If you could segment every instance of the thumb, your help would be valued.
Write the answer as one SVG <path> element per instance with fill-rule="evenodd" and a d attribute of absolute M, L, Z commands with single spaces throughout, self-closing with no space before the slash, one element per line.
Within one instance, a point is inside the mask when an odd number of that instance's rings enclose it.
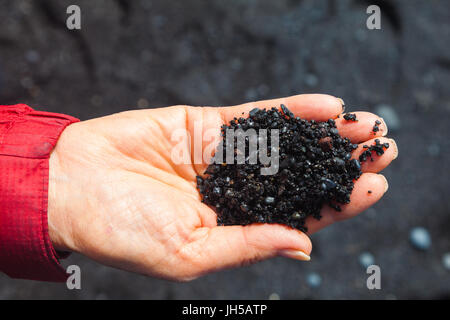
<path fill-rule="evenodd" d="M 219 226 L 211 228 L 199 228 L 194 233 L 194 241 L 190 242 L 187 249 L 196 267 L 201 269 L 199 273 L 205 273 L 220 269 L 246 265 L 279 255 L 299 260 L 310 260 L 309 256 L 312 249 L 312 245 L 308 236 L 301 231 L 277 224 L 253 224 L 246 226 Z"/>

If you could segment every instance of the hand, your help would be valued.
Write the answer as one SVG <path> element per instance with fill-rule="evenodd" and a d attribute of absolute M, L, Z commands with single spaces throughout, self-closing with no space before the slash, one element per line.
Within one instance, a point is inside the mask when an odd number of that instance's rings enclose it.
<path fill-rule="evenodd" d="M 227 123 L 235 117 L 244 116 L 254 107 L 265 108 L 278 107 L 283 103 L 297 116 L 307 119 L 324 120 L 337 117 L 342 111 L 341 99 L 326 95 L 299 95 L 286 98 L 249 103 L 239 106 L 218 108 L 179 106 L 157 109 L 125 112 L 70 125 L 62 134 L 50 158 L 50 173 L 48 219 L 50 236 L 56 249 L 78 252 L 104 264 L 138 273 L 177 280 L 188 280 L 215 270 L 246 264 L 279 255 L 307 261 L 313 246 L 307 234 L 281 225 L 257 224 L 246 226 L 217 226 L 215 212 L 203 203 L 196 188 L 196 175 L 204 172 L 207 163 L 175 165 L 171 159 L 171 152 L 178 141 L 171 141 L 172 132 L 178 129 L 185 129 L 194 137 L 194 123 L 200 124 L 203 130 L 215 130 L 218 137 L 222 123 Z M 387 190 L 387 181 L 383 176 L 376 173 L 388 165 L 398 155 L 394 141 L 380 137 L 381 142 L 389 142 L 391 146 L 383 155 L 361 165 L 364 173 L 356 182 L 349 204 L 342 206 L 342 213 L 328 208 L 323 208 L 323 218 L 319 221 L 312 219 L 308 221 L 309 232 L 312 233 L 336 221 L 353 217 L 378 201 Z M 388 133 L 384 121 L 375 136 L 371 131 L 377 116 L 366 112 L 357 112 L 358 122 L 344 121 L 341 115 L 336 121 L 340 134 L 349 138 L 354 143 L 368 144 L 375 138 Z M 354 151 L 354 158 L 361 152 L 361 147 Z M 191 151 L 186 143 L 184 151 Z"/>

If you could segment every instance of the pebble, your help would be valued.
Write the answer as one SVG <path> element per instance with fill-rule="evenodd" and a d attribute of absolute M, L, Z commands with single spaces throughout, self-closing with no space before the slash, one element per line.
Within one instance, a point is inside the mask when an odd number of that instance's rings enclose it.
<path fill-rule="evenodd" d="M 95 300 L 108 300 L 109 297 L 108 296 L 106 293 L 99 293 L 95 296 Z"/>
<path fill-rule="evenodd" d="M 318 77 L 314 74 L 307 74 L 304 80 L 306 85 L 310 87 L 314 87 L 317 86 L 318 82 L 319 82 Z"/>
<path fill-rule="evenodd" d="M 20 82 L 23 88 L 27 89 L 31 89 L 33 87 L 34 83 L 33 79 L 29 77 L 26 77 L 22 78 Z"/>
<path fill-rule="evenodd" d="M 298 220 L 302 219 L 302 215 L 300 213 L 296 212 L 292 214 L 291 219 Z"/>
<path fill-rule="evenodd" d="M 250 88 L 246 90 L 245 94 L 245 98 L 248 100 L 256 100 L 258 97 L 258 92 L 256 88 Z"/>
<path fill-rule="evenodd" d="M 241 59 L 237 58 L 236 58 L 231 61 L 231 68 L 235 71 L 240 71 L 242 68 L 243 63 Z"/>
<path fill-rule="evenodd" d="M 425 85 L 431 86 L 434 85 L 435 81 L 436 81 L 435 76 L 431 73 L 426 74 L 423 78 L 423 81 Z"/>
<path fill-rule="evenodd" d="M 322 188 L 322 189 L 327 190 L 335 188 L 338 185 L 335 182 L 329 179 L 323 179 Z"/>
<path fill-rule="evenodd" d="M 213 193 L 220 196 L 222 193 L 222 189 L 219 187 L 214 187 L 213 189 Z"/>
<path fill-rule="evenodd" d="M 435 157 L 439 156 L 440 152 L 440 148 L 439 144 L 432 142 L 434 143 L 430 143 L 427 147 L 428 154 L 433 157 Z"/>
<path fill-rule="evenodd" d="M 343 118 L 348 121 L 354 121 L 354 122 L 358 121 L 356 115 L 357 114 L 352 113 L 354 114 L 350 113 L 348 113 L 344 115 Z"/>
<path fill-rule="evenodd" d="M 308 286 L 312 288 L 316 288 L 320 286 L 322 281 L 322 279 L 320 275 L 316 273 L 311 273 L 309 274 L 308 274 L 306 279 Z"/>
<path fill-rule="evenodd" d="M 273 197 L 269 197 L 271 196 L 265 198 L 265 203 L 270 204 L 274 203 L 275 202 L 275 198 Z"/>
<path fill-rule="evenodd" d="M 257 87 L 257 91 L 259 95 L 260 96 L 264 96 L 268 94 L 270 90 L 269 86 L 266 84 L 261 84 Z"/>
<path fill-rule="evenodd" d="M 153 26 L 157 28 L 161 28 L 162 27 L 167 23 L 168 19 L 164 16 L 160 15 L 157 15 L 153 17 L 152 22 Z"/>
<path fill-rule="evenodd" d="M 39 53 L 35 50 L 30 50 L 25 53 L 25 58 L 28 62 L 32 63 L 36 63 L 40 61 L 40 57 Z"/>
<path fill-rule="evenodd" d="M 428 111 L 432 106 L 435 99 L 435 98 L 432 91 L 428 90 L 421 90 L 419 91 L 414 93 L 414 97 L 416 101 L 418 106 L 424 111 Z"/>
<path fill-rule="evenodd" d="M 387 125 L 389 131 L 394 131 L 399 130 L 401 125 L 400 123 L 400 119 L 397 113 L 392 106 L 390 106 L 386 104 L 381 104 L 377 106 L 376 105 L 375 112 L 376 114 L 382 118 L 383 118 Z"/>
<path fill-rule="evenodd" d="M 443 265 L 446 270 L 450 270 L 450 252 L 445 253 L 442 257 L 442 261 Z"/>
<path fill-rule="evenodd" d="M 374 264 L 375 263 L 375 259 L 373 255 L 371 253 L 367 252 L 363 252 L 359 257 L 359 261 L 360 265 L 367 269 L 369 266 Z"/>
<path fill-rule="evenodd" d="M 95 106 L 99 106 L 102 105 L 103 101 L 103 98 L 99 95 L 94 95 L 93 97 L 92 95 L 90 102 L 91 100 L 91 104 Z"/>
<path fill-rule="evenodd" d="M 275 293 L 273 293 L 269 295 L 269 300 L 280 300 L 280 298 L 279 294 Z"/>
<path fill-rule="evenodd" d="M 412 244 L 416 249 L 423 250 L 427 250 L 430 248 L 431 244 L 431 237 L 429 233 L 425 228 L 421 227 L 416 227 L 411 230 L 410 235 L 410 240 Z"/>
<path fill-rule="evenodd" d="M 148 108 L 149 106 L 149 101 L 147 99 L 143 98 L 142 98 L 138 100 L 137 103 L 138 108 Z"/>
<path fill-rule="evenodd" d="M 391 293 L 388 293 L 385 297 L 386 300 L 397 300 L 397 296 Z"/>

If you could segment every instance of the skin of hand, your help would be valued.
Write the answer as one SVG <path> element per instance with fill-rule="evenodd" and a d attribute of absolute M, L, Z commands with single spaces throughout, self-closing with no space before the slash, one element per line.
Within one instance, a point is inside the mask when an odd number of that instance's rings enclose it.
<path fill-rule="evenodd" d="M 254 224 L 247 226 L 217 226 L 215 212 L 203 203 L 196 187 L 196 175 L 204 173 L 207 163 L 175 165 L 171 159 L 172 148 L 179 142 L 172 139 L 172 132 L 181 128 L 193 135 L 194 123 L 200 124 L 203 130 L 215 130 L 219 137 L 221 125 L 237 117 L 246 117 L 251 109 L 278 107 L 284 103 L 296 116 L 321 121 L 334 117 L 340 134 L 361 145 L 352 155 L 357 158 L 364 144 L 372 144 L 374 138 L 379 138 L 381 143 L 387 142 L 391 145 L 382 156 L 374 156 L 374 161 L 365 162 L 362 166 L 363 174 L 355 183 L 350 203 L 342 206 L 342 213 L 324 206 L 321 220 L 309 219 L 307 223 L 309 235 L 334 222 L 355 216 L 377 202 L 387 190 L 387 180 L 379 172 L 398 156 L 397 146 L 393 140 L 385 138 L 387 128 L 384 121 L 375 115 L 367 112 L 356 112 L 358 122 L 347 121 L 338 116 L 343 110 L 342 100 L 329 95 L 309 94 L 264 101 L 254 102 L 232 107 L 202 107 L 176 106 L 157 109 L 129 111 L 73 124 L 65 129 L 50 157 L 50 170 L 48 212 L 49 233 L 56 250 L 78 252 L 106 265 L 146 275 L 181 281 L 187 281 L 216 270 L 244 265 L 279 255 L 300 260 L 309 260 L 312 244 L 307 234 L 279 224 Z M 372 130 L 375 120 L 381 120 L 380 130 L 374 134 Z M 185 151 L 192 152 L 194 147 L 186 144 Z"/>

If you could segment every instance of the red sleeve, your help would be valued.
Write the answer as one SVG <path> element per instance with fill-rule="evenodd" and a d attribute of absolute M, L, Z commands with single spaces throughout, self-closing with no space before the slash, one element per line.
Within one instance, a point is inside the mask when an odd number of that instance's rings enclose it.
<path fill-rule="evenodd" d="M 24 104 L 9 106 L 0 106 L 0 270 L 11 277 L 37 280 L 62 282 L 66 280 L 67 275 L 59 263 L 59 257 L 52 245 L 48 232 L 47 210 L 49 169 L 49 156 L 63 130 L 70 124 L 80 120 L 66 115 L 36 111 Z"/>

